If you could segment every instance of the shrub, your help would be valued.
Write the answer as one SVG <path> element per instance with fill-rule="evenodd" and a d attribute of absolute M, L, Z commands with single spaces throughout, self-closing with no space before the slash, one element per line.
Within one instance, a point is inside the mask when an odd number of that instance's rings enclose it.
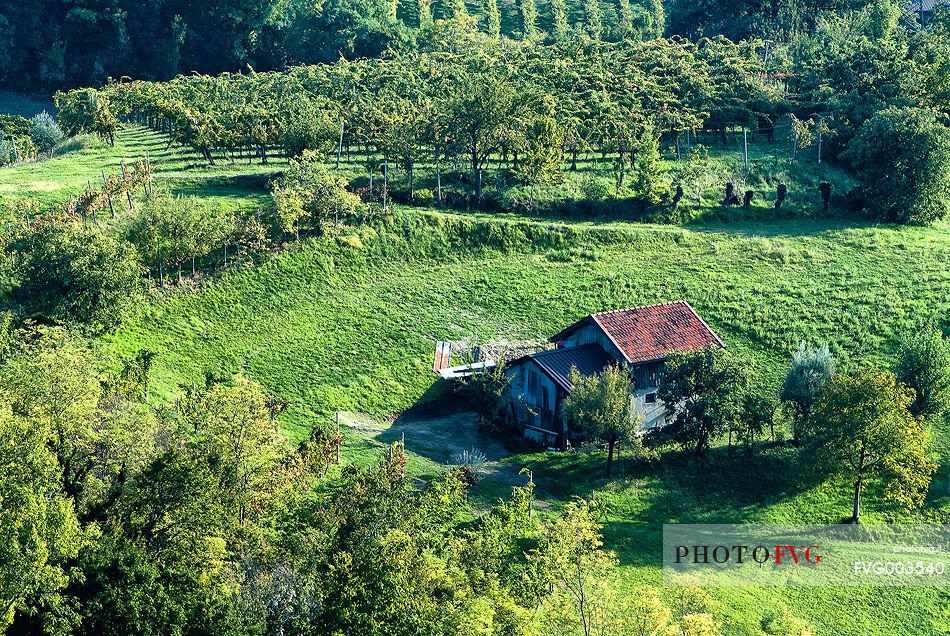
<path fill-rule="evenodd" d="M 83 324 L 96 330 L 107 330 L 119 324 L 123 315 L 134 301 L 134 292 L 139 280 L 139 271 L 133 247 L 101 233 L 72 223 L 46 221 L 29 228 L 7 247 L 16 257 L 13 297 L 28 313 L 41 318 L 63 322 Z"/>
<path fill-rule="evenodd" d="M 805 342 L 800 342 L 799 347 L 793 356 L 792 364 L 786 375 L 780 393 L 780 398 L 793 412 L 793 436 L 798 441 L 803 426 L 807 421 L 825 386 L 835 373 L 835 362 L 827 346 L 810 349 Z"/>
<path fill-rule="evenodd" d="M 53 149 L 64 139 L 64 134 L 62 130 L 50 114 L 46 111 L 42 111 L 31 118 L 29 135 L 39 151 L 46 153 L 52 154 Z"/>
<path fill-rule="evenodd" d="M 923 109 L 890 107 L 877 113 L 861 126 L 845 153 L 845 158 L 850 160 L 863 184 L 865 204 L 874 216 L 885 221 L 903 223 L 930 223 L 944 218 L 950 211 L 950 129 L 940 123 L 932 112 Z"/>

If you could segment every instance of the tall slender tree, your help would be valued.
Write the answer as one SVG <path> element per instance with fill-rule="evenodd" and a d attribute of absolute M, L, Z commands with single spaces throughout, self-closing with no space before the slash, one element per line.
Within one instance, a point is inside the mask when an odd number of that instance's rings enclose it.
<path fill-rule="evenodd" d="M 556 42 L 562 41 L 567 37 L 569 28 L 568 22 L 566 5 L 565 0 L 551 0 L 550 5 L 552 22 L 551 33 L 552 39 Z"/>
<path fill-rule="evenodd" d="M 500 12 L 497 0 L 483 0 L 483 11 L 486 21 L 486 31 L 490 38 L 498 39 L 501 34 L 501 27 Z"/>
<path fill-rule="evenodd" d="M 537 6 L 535 0 L 520 0 L 519 7 L 521 20 L 522 34 L 523 38 L 528 39 L 534 37 L 537 33 Z"/>

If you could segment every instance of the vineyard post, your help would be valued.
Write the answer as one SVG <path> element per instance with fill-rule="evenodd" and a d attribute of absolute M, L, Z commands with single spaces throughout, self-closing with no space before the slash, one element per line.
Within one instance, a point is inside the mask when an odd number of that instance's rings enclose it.
<path fill-rule="evenodd" d="M 437 163 L 436 169 L 437 183 L 436 195 L 437 203 L 440 204 L 442 203 L 441 175 L 440 167 Z"/>
<path fill-rule="evenodd" d="M 743 126 L 743 150 L 744 166 L 747 171 L 749 167 L 748 156 L 747 130 Z"/>
<path fill-rule="evenodd" d="M 342 150 L 343 139 L 344 131 L 344 121 L 341 121 L 339 137 L 336 160 L 336 169 L 339 169 L 340 165 Z"/>
<path fill-rule="evenodd" d="M 817 151 L 817 163 L 821 164 L 822 137 L 823 119 L 819 118 L 818 130 Z"/>
<path fill-rule="evenodd" d="M 131 191 L 128 172 L 123 160 L 120 159 L 120 163 L 122 171 L 123 177 L 123 184 L 125 188 L 128 206 L 130 210 L 134 210 L 134 205 L 132 200 Z"/>
<path fill-rule="evenodd" d="M 151 195 L 152 191 L 151 186 L 152 172 L 148 150 L 145 151 L 145 156 L 146 178 L 145 183 L 146 195 Z"/>
<path fill-rule="evenodd" d="M 340 414 L 337 410 L 335 419 L 336 423 L 336 464 L 340 463 Z"/>
<path fill-rule="evenodd" d="M 529 470 L 529 484 L 531 487 L 529 490 L 529 497 L 528 508 L 529 518 L 532 518 L 533 514 L 533 484 L 534 486 L 533 477 L 533 470 Z"/>
<path fill-rule="evenodd" d="M 388 159 L 385 159 L 383 166 L 383 175 L 384 179 L 383 188 L 383 208 L 385 211 L 388 207 Z"/>
<path fill-rule="evenodd" d="M 115 212 L 113 204 L 111 197 L 111 192 L 109 191 L 108 184 L 104 171 L 102 168 L 101 172 L 103 184 L 103 191 L 107 198 L 109 206 L 110 212 L 110 217 L 115 220 Z"/>

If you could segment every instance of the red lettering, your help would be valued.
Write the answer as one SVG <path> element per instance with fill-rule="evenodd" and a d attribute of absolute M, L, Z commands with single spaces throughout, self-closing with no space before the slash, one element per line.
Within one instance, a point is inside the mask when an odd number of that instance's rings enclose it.
<path fill-rule="evenodd" d="M 782 564 L 783 552 L 787 550 L 792 559 L 795 564 L 798 564 L 799 560 L 795 547 L 790 545 L 783 545 L 779 546 L 775 546 L 775 564 Z"/>

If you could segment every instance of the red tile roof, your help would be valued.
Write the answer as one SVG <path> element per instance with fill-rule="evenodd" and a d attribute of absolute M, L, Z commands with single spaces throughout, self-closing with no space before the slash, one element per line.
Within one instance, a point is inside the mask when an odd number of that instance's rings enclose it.
<path fill-rule="evenodd" d="M 551 338 L 555 343 L 589 321 L 595 322 L 624 355 L 628 363 L 635 364 L 664 359 L 671 351 L 694 351 L 710 345 L 726 346 L 684 299 L 645 306 L 608 311 L 592 314 Z"/>

